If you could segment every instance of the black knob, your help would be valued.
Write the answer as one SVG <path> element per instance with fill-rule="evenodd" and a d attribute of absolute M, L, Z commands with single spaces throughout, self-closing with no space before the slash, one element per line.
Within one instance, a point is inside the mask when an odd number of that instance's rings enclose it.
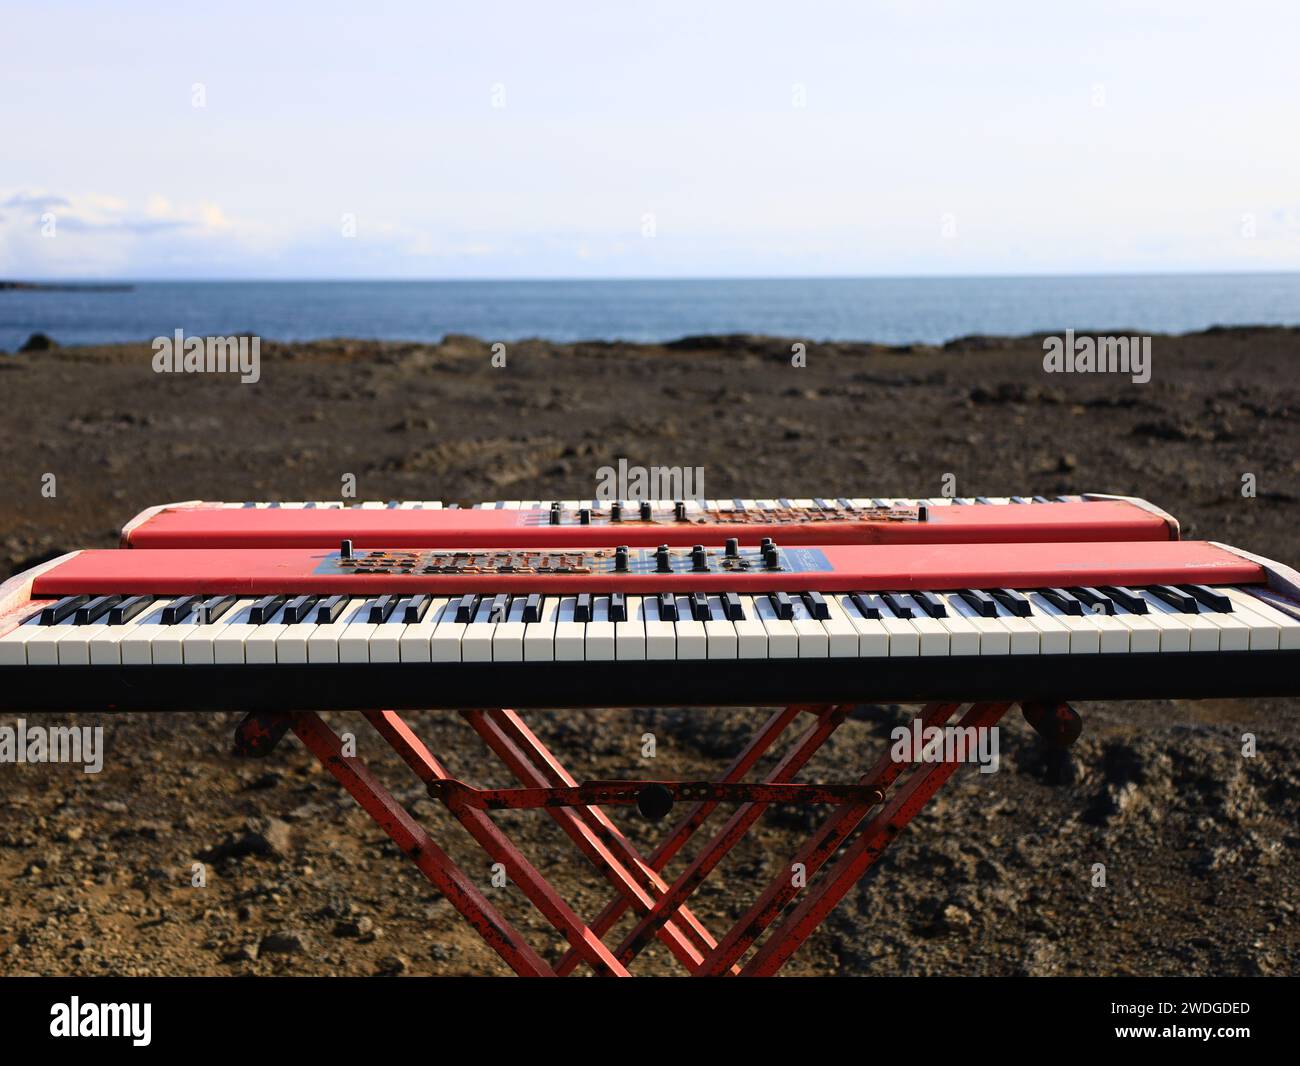
<path fill-rule="evenodd" d="M 918 521 L 924 522 L 928 522 L 928 514 L 929 508 L 927 504 L 922 503 L 918 505 Z"/>
<path fill-rule="evenodd" d="M 677 501 L 674 505 L 674 516 L 677 521 L 686 521 L 686 507 L 685 503 L 681 501 Z"/>
<path fill-rule="evenodd" d="M 730 558 L 735 558 L 739 556 L 739 543 L 737 538 L 728 538 L 725 543 L 725 555 Z"/>
<path fill-rule="evenodd" d="M 611 522 L 621 522 L 622 518 L 622 505 L 621 501 L 616 501 L 611 504 L 610 513 L 610 518 Z"/>
<path fill-rule="evenodd" d="M 674 798 L 671 790 L 661 783 L 651 783 L 639 790 L 636 799 L 638 811 L 649 820 L 656 821 L 660 820 L 670 812 L 674 804 Z"/>
<path fill-rule="evenodd" d="M 704 572 L 708 570 L 708 561 L 706 553 L 704 549 L 701 545 L 696 545 L 692 550 L 691 556 L 694 570 L 700 572 Z"/>
<path fill-rule="evenodd" d="M 769 569 L 779 569 L 780 563 L 778 549 L 773 545 L 763 550 L 763 558 L 765 566 Z"/>
<path fill-rule="evenodd" d="M 353 544 L 350 539 L 342 539 L 340 547 L 340 553 L 342 558 L 352 558 Z"/>
<path fill-rule="evenodd" d="M 629 550 L 627 546 L 620 546 L 616 549 L 615 560 L 615 567 L 616 571 L 624 572 L 628 570 L 629 564 Z"/>
<path fill-rule="evenodd" d="M 770 537 L 764 537 L 761 542 L 760 548 L 764 551 L 774 546 L 774 540 Z"/>
<path fill-rule="evenodd" d="M 639 510 L 640 520 L 645 521 L 651 520 L 652 516 L 652 511 L 651 504 L 647 501 L 642 501 L 639 506 Z"/>
<path fill-rule="evenodd" d="M 591 510 L 588 508 L 581 508 L 578 513 L 579 519 L 579 523 L 582 525 L 591 525 Z"/>
<path fill-rule="evenodd" d="M 561 524 L 561 511 L 557 508 L 553 508 L 549 513 L 549 525 L 557 526 Z"/>
<path fill-rule="evenodd" d="M 668 547 L 667 545 L 661 545 L 656 552 L 657 568 L 659 572 L 664 573 L 671 572 L 671 560 Z"/>

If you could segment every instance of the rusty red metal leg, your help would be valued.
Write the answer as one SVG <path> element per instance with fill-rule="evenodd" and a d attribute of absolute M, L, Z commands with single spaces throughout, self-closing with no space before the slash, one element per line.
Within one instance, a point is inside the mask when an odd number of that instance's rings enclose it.
<path fill-rule="evenodd" d="M 874 863 L 907 824 L 951 776 L 959 764 L 955 761 L 940 761 L 927 764 L 913 771 L 905 784 L 867 824 L 826 876 L 807 892 L 790 914 L 772 933 L 742 970 L 742 976 L 772 976 L 779 970 Z M 962 727 L 988 728 L 995 725 L 1011 704 L 1005 703 L 974 704 L 958 723 Z"/>
<path fill-rule="evenodd" d="M 661 926 L 672 917 L 721 860 L 744 836 L 767 806 L 760 803 L 746 803 L 739 808 L 692 861 L 669 889 L 640 920 L 619 946 L 616 956 L 626 964 L 637 956 Z M 851 705 L 839 705 L 825 708 L 797 744 L 771 771 L 767 780 L 774 782 L 785 781 L 803 766 L 847 717 Z"/>
<path fill-rule="evenodd" d="M 696 973 L 700 976 L 719 976 L 734 968 L 736 962 L 777 918 L 813 875 L 830 859 L 876 804 L 862 803 L 838 808 L 817 833 L 804 844 L 786 869 L 776 875 L 759 898 L 734 925 Z M 887 750 L 869 772 L 860 777 L 860 783 L 886 793 L 897 777 L 917 764 L 894 760 Z M 926 705 L 920 716 L 923 727 L 943 725 L 961 705 L 952 703 Z M 803 875 L 799 880 L 794 876 L 796 869 Z"/>
<path fill-rule="evenodd" d="M 484 811 L 469 807 L 453 798 L 447 806 L 493 861 L 503 864 L 514 881 L 538 910 L 566 937 L 575 952 L 592 966 L 596 973 L 605 976 L 628 976 L 626 968 L 615 959 L 596 933 L 586 926 L 576 914 Z M 425 784 L 452 779 L 446 767 L 435 757 L 394 711 L 365 712 L 367 719 Z"/>
<path fill-rule="evenodd" d="M 400 848 L 517 974 L 531 976 L 554 976 L 554 971 L 501 915 L 470 880 L 437 845 L 357 758 L 344 755 L 339 737 L 313 712 L 292 715 L 292 728 L 302 742 Z"/>
<path fill-rule="evenodd" d="M 613 835 L 603 829 L 605 824 L 612 826 L 605 817 L 594 827 L 576 812 L 580 809 L 553 807 L 546 810 L 604 876 L 640 910 L 645 911 L 653 905 L 654 897 L 643 882 L 647 874 L 651 879 L 651 887 L 664 884 L 658 875 L 643 864 L 632 863 L 630 869 L 615 849 L 622 834 Z M 554 777 L 567 778 L 559 783 L 572 781 L 545 748 L 536 742 L 551 767 L 550 775 L 539 769 L 516 743 L 506 724 L 513 724 L 509 712 L 463 711 L 464 717 L 525 786 L 542 787 L 557 783 Z M 660 937 L 682 965 L 692 971 L 703 961 L 703 950 L 711 950 L 717 943 L 705 933 L 703 943 L 693 942 L 676 923 L 667 923 L 660 929 Z"/>
<path fill-rule="evenodd" d="M 720 777 L 721 782 L 738 782 L 745 776 L 793 721 L 808 709 L 805 705 L 792 705 L 773 714 Z M 661 871 L 690 839 L 717 806 L 717 801 L 704 801 L 697 804 L 678 822 L 650 856 L 648 863 L 656 871 Z M 602 936 L 617 923 L 630 905 L 628 898 L 620 895 L 611 901 L 591 924 L 593 931 Z M 557 974 L 568 975 L 580 959 L 571 949 L 556 966 Z"/>

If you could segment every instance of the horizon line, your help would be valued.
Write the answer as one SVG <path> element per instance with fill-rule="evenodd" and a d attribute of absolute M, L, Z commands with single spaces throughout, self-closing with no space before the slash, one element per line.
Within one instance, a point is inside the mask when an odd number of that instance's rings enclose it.
<path fill-rule="evenodd" d="M 1028 273 L 910 274 L 797 274 L 731 275 L 555 276 L 498 276 L 448 277 L 370 276 L 292 277 L 258 276 L 159 277 L 118 275 L 46 275 L 0 276 L 0 285 L 57 283 L 74 284 L 156 284 L 179 283 L 222 284 L 239 283 L 286 284 L 335 283 L 563 283 L 586 282 L 623 283 L 663 282 L 870 281 L 1055 280 L 1085 278 L 1236 277 L 1271 277 L 1300 276 L 1300 270 L 1230 270 L 1098 271 Z"/>

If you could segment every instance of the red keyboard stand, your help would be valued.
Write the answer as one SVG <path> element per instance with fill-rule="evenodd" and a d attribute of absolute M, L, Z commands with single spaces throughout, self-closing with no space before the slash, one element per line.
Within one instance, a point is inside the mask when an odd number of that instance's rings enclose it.
<path fill-rule="evenodd" d="M 266 755 L 290 729 L 518 975 L 564 976 L 584 964 L 597 974 L 623 976 L 649 942 L 659 938 L 690 975 L 774 976 L 956 770 L 957 762 L 895 763 L 886 751 L 854 785 L 801 785 L 792 780 L 847 717 L 851 706 L 789 706 L 772 715 L 716 782 L 597 781 L 580 785 L 514 710 L 461 710 L 460 715 L 520 782 L 520 789 L 477 789 L 456 779 L 394 711 L 365 711 L 365 718 L 408 766 L 569 944 L 567 953 L 549 963 L 521 935 L 358 758 L 344 754 L 341 739 L 316 713 L 250 713 L 236 730 L 236 753 Z M 718 938 L 711 934 L 688 908 L 690 897 L 773 802 L 826 805 L 831 814 L 763 890 L 746 913 Z M 583 920 L 492 820 L 490 810 L 544 809 L 615 890 L 610 902 L 589 923 Z M 680 800 L 686 810 L 649 857 L 642 857 L 602 808 L 637 805 L 645 816 L 660 816 Z M 1052 744 L 1065 746 L 1078 736 L 1079 716 L 1063 704 L 1023 704 L 1024 717 Z M 739 804 L 670 884 L 662 874 L 720 804 Z M 801 718 L 809 722 L 762 783 L 743 780 L 760 759 Z M 957 725 L 995 727 L 1010 703 L 969 704 Z M 943 726 L 964 704 L 925 705 L 920 716 L 924 726 Z M 612 948 L 602 939 L 630 907 L 639 917 L 631 931 Z"/>

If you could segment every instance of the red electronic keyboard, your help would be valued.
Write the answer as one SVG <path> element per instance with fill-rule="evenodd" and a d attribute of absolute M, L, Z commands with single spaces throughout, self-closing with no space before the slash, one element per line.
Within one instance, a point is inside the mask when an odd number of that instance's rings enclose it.
<path fill-rule="evenodd" d="M 892 544 L 1123 541 L 1177 540 L 1178 524 L 1171 516 L 1141 499 L 1091 495 L 1050 500 L 1044 497 L 889 499 L 867 498 L 611 502 L 591 501 L 513 501 L 467 509 L 445 507 L 434 501 L 347 506 L 337 503 L 222 503 L 194 501 L 151 508 L 128 523 L 121 536 L 124 548 L 219 548 L 330 547 L 347 538 L 358 548 L 476 547 L 482 545 L 516 548 L 544 546 L 583 547 L 622 543 L 631 547 L 686 546 L 732 538 L 749 547 L 775 537 L 803 544 Z"/>
<path fill-rule="evenodd" d="M 0 710 L 79 709 L 277 710 L 391 707 L 699 705 L 821 701 L 1015 700 L 1276 695 L 1300 693 L 1300 579 L 1293 570 L 1227 546 L 1186 541 L 983 544 L 742 544 L 731 538 L 723 546 L 461 547 L 222 548 L 76 552 L 11 579 L 0 597 Z"/>

